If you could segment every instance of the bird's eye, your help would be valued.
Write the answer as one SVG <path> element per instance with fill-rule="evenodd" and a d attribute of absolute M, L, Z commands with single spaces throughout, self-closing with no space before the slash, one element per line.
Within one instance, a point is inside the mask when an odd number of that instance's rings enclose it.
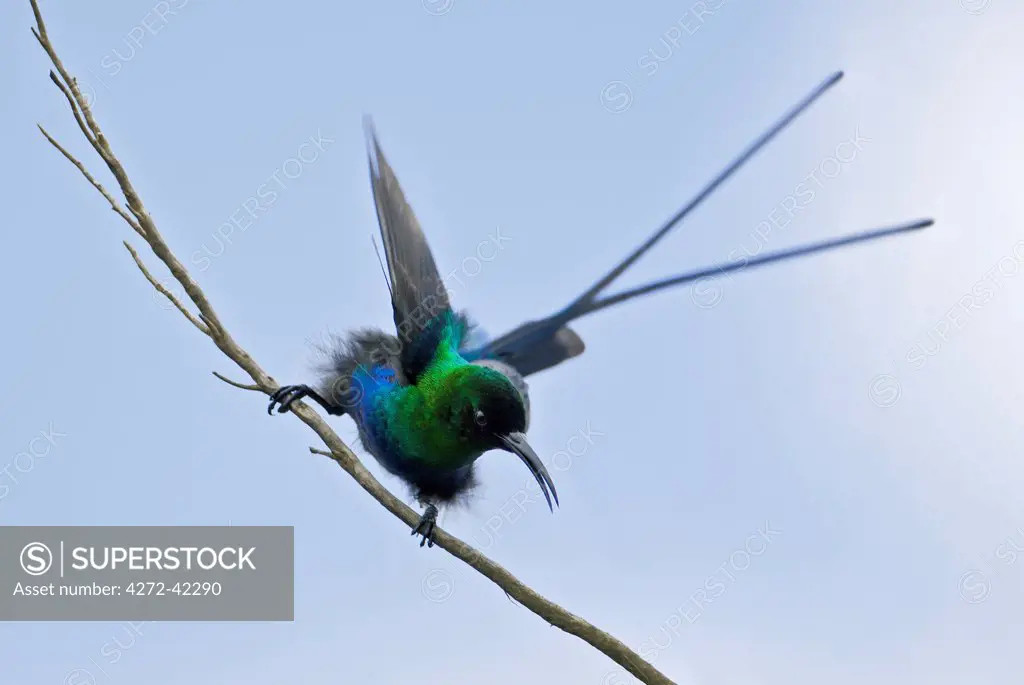
<path fill-rule="evenodd" d="M 487 425 L 487 418 L 485 414 L 481 411 L 477 410 L 474 416 L 475 421 L 478 426 L 483 427 Z"/>

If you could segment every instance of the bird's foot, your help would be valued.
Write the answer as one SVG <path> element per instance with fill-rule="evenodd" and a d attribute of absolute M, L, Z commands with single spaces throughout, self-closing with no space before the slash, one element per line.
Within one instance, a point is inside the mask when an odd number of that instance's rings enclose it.
<path fill-rule="evenodd" d="M 422 534 L 422 539 L 420 543 L 421 548 L 426 543 L 428 547 L 434 546 L 434 534 L 438 512 L 437 508 L 432 504 L 428 504 L 416 527 L 411 531 L 411 535 Z"/>
<path fill-rule="evenodd" d="M 345 414 L 345 408 L 328 401 L 309 386 L 304 384 L 283 386 L 271 396 L 270 403 L 268 409 L 268 414 L 273 414 L 274 405 L 280 403 L 278 413 L 286 413 L 294 402 L 305 397 L 312 399 L 322 406 L 329 414 L 339 416 Z"/>
<path fill-rule="evenodd" d="M 308 385 L 287 385 L 279 388 L 270 398 L 270 402 L 268 408 L 268 414 L 272 415 L 275 405 L 280 404 L 278 413 L 286 413 L 293 402 L 308 396 L 312 396 L 316 394 Z"/>

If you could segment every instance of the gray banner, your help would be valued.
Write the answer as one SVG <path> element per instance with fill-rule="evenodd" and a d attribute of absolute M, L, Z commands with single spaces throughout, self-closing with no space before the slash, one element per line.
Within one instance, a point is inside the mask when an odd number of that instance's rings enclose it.
<path fill-rule="evenodd" d="M 86 526 L 4 527 L 0 527 L 0 621 L 294 621 L 294 528 L 281 526 L 253 527 L 242 526 L 178 527 Z"/>

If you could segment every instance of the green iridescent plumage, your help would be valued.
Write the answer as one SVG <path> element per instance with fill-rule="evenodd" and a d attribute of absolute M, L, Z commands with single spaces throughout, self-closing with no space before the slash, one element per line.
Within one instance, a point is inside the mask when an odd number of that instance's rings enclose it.
<path fill-rule="evenodd" d="M 375 408 L 373 422 L 379 415 L 387 422 L 389 442 L 403 454 L 414 455 L 426 464 L 436 468 L 455 469 L 471 463 L 485 451 L 493 448 L 493 442 L 472 432 L 463 431 L 463 419 L 458 409 L 461 405 L 475 413 L 488 393 L 517 392 L 507 379 L 498 372 L 463 362 L 443 362 L 423 376 L 420 384 L 400 388 L 380 398 Z"/>
<path fill-rule="evenodd" d="M 515 401 L 518 391 L 504 374 L 489 368 L 471 364 L 459 354 L 458 345 L 464 335 L 464 327 L 458 317 L 450 316 L 444 324 L 441 340 L 430 363 L 419 376 L 415 385 L 377 387 L 373 390 L 367 420 L 372 427 L 382 424 L 388 449 L 419 460 L 432 467 L 442 469 L 457 469 L 471 463 L 485 451 L 493 448 L 493 440 L 474 431 L 467 431 L 464 426 L 466 415 L 481 410 L 490 397 L 505 395 Z"/>

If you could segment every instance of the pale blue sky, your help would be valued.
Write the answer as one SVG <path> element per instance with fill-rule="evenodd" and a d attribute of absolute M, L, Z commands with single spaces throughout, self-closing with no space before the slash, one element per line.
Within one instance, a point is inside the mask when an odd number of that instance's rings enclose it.
<path fill-rule="evenodd" d="M 627 284 L 726 259 L 841 143 L 859 133 L 870 141 L 787 227 L 769 235 L 769 250 L 925 216 L 938 220 L 928 232 L 733 277 L 714 308 L 696 307 L 686 288 L 595 315 L 575 326 L 589 345 L 583 356 L 533 378 L 531 442 L 547 460 L 588 424 L 596 433 L 584 453 L 553 472 L 563 506 L 552 516 L 535 498 L 521 515 L 508 503 L 529 477 L 517 460 L 490 454 L 480 462 L 484 488 L 473 509 L 446 514 L 443 527 L 472 541 L 543 594 L 629 643 L 677 682 L 739 685 L 1003 683 L 1018 677 L 1024 564 L 1005 554 L 1008 537 L 1024 549 L 1020 339 L 1024 329 L 1024 278 L 998 272 L 1024 235 L 1017 203 L 1024 146 L 1020 39 L 1024 8 L 1008 0 L 727 1 L 698 24 L 689 3 L 540 2 L 238 3 L 167 0 L 177 14 L 157 18 L 153 0 L 44 1 L 42 8 L 60 57 L 95 99 L 94 112 L 173 249 L 186 261 L 238 341 L 280 382 L 307 381 L 311 342 L 327 330 L 391 323 L 386 291 L 368 236 L 376 231 L 359 117 L 368 112 L 444 269 L 457 269 L 498 226 L 509 239 L 504 249 L 452 295 L 494 334 L 562 306 L 676 209 L 769 123 L 836 68 L 847 77 L 622 280 Z M 276 624 L 148 624 L 113 664 L 109 644 L 131 642 L 122 623 L 6 624 L 0 627 L 5 683 L 58 685 L 72 669 L 89 669 L 100 684 L 293 683 L 626 683 L 608 658 L 507 601 L 500 590 L 438 549 L 424 550 L 340 469 L 306 450 L 317 438 L 293 416 L 267 417 L 265 398 L 217 382 L 209 372 L 240 373 L 146 284 L 119 241 L 146 248 L 33 127 L 40 121 L 111 187 L 115 185 L 83 140 L 32 36 L 28 1 L 3 9 L 3 182 L 8 198 L 0 283 L 6 302 L 6 399 L 0 419 L 0 521 L 6 524 L 267 524 L 296 526 L 296 621 Z M 779 533 L 693 622 L 681 617 L 690 596 L 767 522 Z M 277 173 L 276 198 L 222 250 L 211 236 Z M 23 472 L 13 462 L 49 427 L 64 434 Z M 950 311 L 989 274 L 992 294 L 965 314 Z M 317 134 L 329 140 L 310 164 L 281 166 Z M 629 108 L 617 113 L 601 93 L 614 80 L 630 87 Z M 350 421 L 335 420 L 340 435 L 355 438 Z M 916 346 L 935 352 L 921 367 Z M 651 74 L 651 49 L 664 59 Z"/>

